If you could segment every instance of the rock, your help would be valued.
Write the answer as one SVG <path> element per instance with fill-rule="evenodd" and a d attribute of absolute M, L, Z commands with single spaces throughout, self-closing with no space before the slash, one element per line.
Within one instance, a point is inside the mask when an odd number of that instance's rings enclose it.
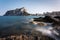
<path fill-rule="evenodd" d="M 60 25 L 60 17 L 54 16 L 56 17 L 46 16 L 44 18 L 38 17 L 40 18 L 34 18 L 34 21 L 43 22 L 53 23 L 55 25 Z"/>
<path fill-rule="evenodd" d="M 47 26 L 47 24 L 43 22 L 31 21 L 33 22 L 29 22 L 35 24 L 36 25 L 43 26 Z"/>
<path fill-rule="evenodd" d="M 50 16 L 45 16 L 44 18 L 38 17 L 40 18 L 34 18 L 34 21 L 38 21 L 49 22 L 50 23 L 54 21 L 55 20 L 52 20 Z"/>
<path fill-rule="evenodd" d="M 10 10 L 5 13 L 4 16 L 26 16 L 31 14 L 27 13 L 25 8 L 23 6 L 22 8 L 13 10 Z"/>

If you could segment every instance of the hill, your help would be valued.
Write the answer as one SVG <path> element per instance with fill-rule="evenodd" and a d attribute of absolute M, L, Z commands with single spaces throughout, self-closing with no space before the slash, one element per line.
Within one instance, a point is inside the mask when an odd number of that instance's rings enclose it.
<path fill-rule="evenodd" d="M 10 10 L 5 13 L 4 16 L 25 16 L 30 15 L 26 10 L 24 7 L 21 8 L 13 10 Z"/>

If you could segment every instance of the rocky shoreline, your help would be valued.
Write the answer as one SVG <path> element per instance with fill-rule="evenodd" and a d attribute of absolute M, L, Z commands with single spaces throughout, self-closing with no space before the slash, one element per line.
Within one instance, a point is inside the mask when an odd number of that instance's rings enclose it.
<path fill-rule="evenodd" d="M 52 25 L 53 29 L 57 30 L 58 34 L 59 32 L 59 38 L 60 36 L 60 16 L 53 16 L 55 17 L 50 16 L 46 16 L 43 18 L 44 17 L 34 18 L 34 21 L 41 22 L 52 23 Z"/>
<path fill-rule="evenodd" d="M 53 35 L 50 36 L 47 35 L 49 34 L 50 35 L 50 32 L 54 33 L 52 34 L 58 37 L 59 39 L 60 37 L 60 24 L 59 26 L 60 21 L 57 21 L 53 19 L 49 16 L 45 16 L 45 17 L 34 18 L 33 21 L 29 22 L 32 24 L 39 25 L 40 27 L 38 28 L 39 27 L 34 28 L 33 27 L 33 31 L 32 29 L 30 33 L 30 31 L 27 32 L 23 31 L 25 32 L 21 32 L 17 34 L 10 34 L 0 37 L 0 40 L 31 40 L 29 39 L 34 40 L 55 40 L 57 39 L 50 37 Z M 39 28 L 45 26 L 47 26 L 49 25 L 45 23 L 52 23 L 52 27 L 53 29 L 50 28 L 50 29 Z M 56 24 L 57 23 L 59 24 Z M 24 37 L 24 38 L 23 39 L 23 37 Z"/>
<path fill-rule="evenodd" d="M 45 16 L 45 17 L 34 18 L 34 21 L 43 22 L 52 23 L 56 25 L 60 25 L 60 16 L 53 17 L 49 16 Z"/>
<path fill-rule="evenodd" d="M 12 35 L 0 38 L 0 40 L 56 40 L 47 36 L 41 35 L 43 34 L 37 34 L 33 33 L 31 34 L 23 33 L 19 35 Z M 35 34 L 35 35 L 34 36 L 34 34 Z"/>

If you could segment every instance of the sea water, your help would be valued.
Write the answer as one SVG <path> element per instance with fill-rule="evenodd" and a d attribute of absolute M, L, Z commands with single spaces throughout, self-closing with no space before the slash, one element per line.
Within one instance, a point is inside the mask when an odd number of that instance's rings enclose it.
<path fill-rule="evenodd" d="M 5 28 L 6 28 L 10 29 L 8 28 L 15 30 L 16 29 L 16 30 L 20 30 L 21 28 L 26 29 L 32 29 L 37 27 L 41 28 L 37 25 L 36 25 L 29 23 L 31 20 L 31 19 L 36 18 L 42 17 L 40 16 L 0 16 L 0 30 Z M 48 28 L 48 26 L 43 27 L 47 30 Z M 10 27 L 11 27 L 12 28 L 10 28 Z M 6 30 L 7 29 L 5 29 L 5 30 Z M 15 28 L 15 29 L 14 29 L 14 28 Z"/>
<path fill-rule="evenodd" d="M 6 27 L 12 25 L 16 24 L 15 25 L 18 23 L 22 23 L 27 22 L 33 18 L 37 18 L 41 16 L 0 16 L 0 27 Z"/>

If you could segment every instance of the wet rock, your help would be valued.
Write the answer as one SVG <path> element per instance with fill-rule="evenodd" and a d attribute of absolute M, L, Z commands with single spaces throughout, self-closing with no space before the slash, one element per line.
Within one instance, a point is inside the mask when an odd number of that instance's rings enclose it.
<path fill-rule="evenodd" d="M 49 16 L 46 16 L 43 18 L 44 17 L 34 18 L 34 21 L 42 22 L 53 23 L 53 25 L 60 25 L 60 15 L 58 18 L 57 16 L 53 17 Z"/>

